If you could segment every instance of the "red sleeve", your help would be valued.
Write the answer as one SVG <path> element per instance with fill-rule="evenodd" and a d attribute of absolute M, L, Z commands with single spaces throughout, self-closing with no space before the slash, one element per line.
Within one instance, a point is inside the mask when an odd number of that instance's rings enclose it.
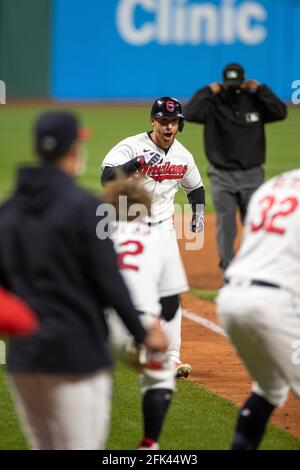
<path fill-rule="evenodd" d="M 14 295 L 2 288 L 0 288 L 0 333 L 11 335 L 18 335 L 34 333 L 38 327 L 38 322 L 35 314 L 23 301 Z"/>

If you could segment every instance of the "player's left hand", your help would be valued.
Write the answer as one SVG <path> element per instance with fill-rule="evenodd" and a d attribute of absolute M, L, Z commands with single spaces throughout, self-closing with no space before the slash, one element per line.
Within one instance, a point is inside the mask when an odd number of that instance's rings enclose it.
<path fill-rule="evenodd" d="M 255 91 L 259 88 L 260 84 L 258 81 L 254 80 L 246 80 L 241 86 L 241 88 L 248 90 L 255 90 Z"/>
<path fill-rule="evenodd" d="M 148 151 L 143 154 L 144 155 L 139 155 L 137 158 L 141 166 L 142 167 L 146 165 L 152 166 L 153 165 L 158 164 L 160 163 L 162 159 L 161 155 L 153 151 Z"/>
<path fill-rule="evenodd" d="M 191 231 L 195 233 L 199 233 L 203 231 L 204 229 L 204 225 L 205 221 L 204 212 L 197 212 L 193 214 L 191 222 Z"/>

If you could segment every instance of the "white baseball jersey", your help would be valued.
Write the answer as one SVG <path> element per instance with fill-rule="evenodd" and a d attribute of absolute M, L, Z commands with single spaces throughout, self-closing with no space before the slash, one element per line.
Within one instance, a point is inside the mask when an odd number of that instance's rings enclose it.
<path fill-rule="evenodd" d="M 261 280 L 277 284 L 299 295 L 300 289 L 300 168 L 280 175 L 263 184 L 254 194 L 250 202 L 245 223 L 243 240 L 239 252 L 227 270 L 225 275 L 230 278 L 235 277 L 246 279 L 252 279 Z"/>
<path fill-rule="evenodd" d="M 114 225 L 114 230 L 112 237 L 118 258 L 119 269 L 129 290 L 136 309 L 142 312 L 159 316 L 161 311 L 160 298 L 182 293 L 188 290 L 188 285 L 184 269 L 179 252 L 174 250 L 168 236 L 164 236 L 156 227 L 151 227 L 141 222 L 119 222 Z"/>
<path fill-rule="evenodd" d="M 180 185 L 188 193 L 204 185 L 192 155 L 176 138 L 167 153 L 153 142 L 147 132 L 129 137 L 123 140 L 110 150 L 102 162 L 102 169 L 106 166 L 111 167 L 121 165 L 150 150 L 160 154 L 162 158 L 161 164 L 143 167 L 139 172 L 144 176 L 143 186 L 147 189 L 151 196 L 152 207 L 151 210 L 151 218 L 153 222 L 165 220 L 171 217 L 174 212 L 174 197 Z"/>

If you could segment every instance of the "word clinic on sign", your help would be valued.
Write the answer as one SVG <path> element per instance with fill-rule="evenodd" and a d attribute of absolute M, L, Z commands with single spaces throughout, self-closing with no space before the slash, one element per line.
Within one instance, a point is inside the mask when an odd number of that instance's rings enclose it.
<path fill-rule="evenodd" d="M 124 41 L 135 46 L 143 46 L 155 41 L 158 45 L 199 45 L 204 44 L 212 46 L 219 44 L 229 45 L 239 42 L 246 45 L 253 46 L 263 43 L 267 36 L 267 29 L 265 24 L 268 14 L 263 5 L 256 1 L 245 1 L 239 4 L 234 0 L 221 0 L 219 5 L 210 2 L 192 3 L 187 0 L 119 0 L 116 13 L 116 20 L 118 32 Z"/>

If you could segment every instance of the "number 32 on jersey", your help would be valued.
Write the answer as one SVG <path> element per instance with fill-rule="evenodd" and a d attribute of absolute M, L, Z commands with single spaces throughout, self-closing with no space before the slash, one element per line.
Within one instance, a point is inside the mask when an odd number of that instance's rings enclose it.
<path fill-rule="evenodd" d="M 250 222 L 250 228 L 251 232 L 256 232 L 263 230 L 266 232 L 275 234 L 280 235 L 284 235 L 286 231 L 285 223 L 285 219 L 295 212 L 298 206 L 298 200 L 295 196 L 280 198 L 276 197 L 273 195 L 269 195 L 260 200 L 258 204 L 259 204 L 260 210 L 257 220 Z"/>

